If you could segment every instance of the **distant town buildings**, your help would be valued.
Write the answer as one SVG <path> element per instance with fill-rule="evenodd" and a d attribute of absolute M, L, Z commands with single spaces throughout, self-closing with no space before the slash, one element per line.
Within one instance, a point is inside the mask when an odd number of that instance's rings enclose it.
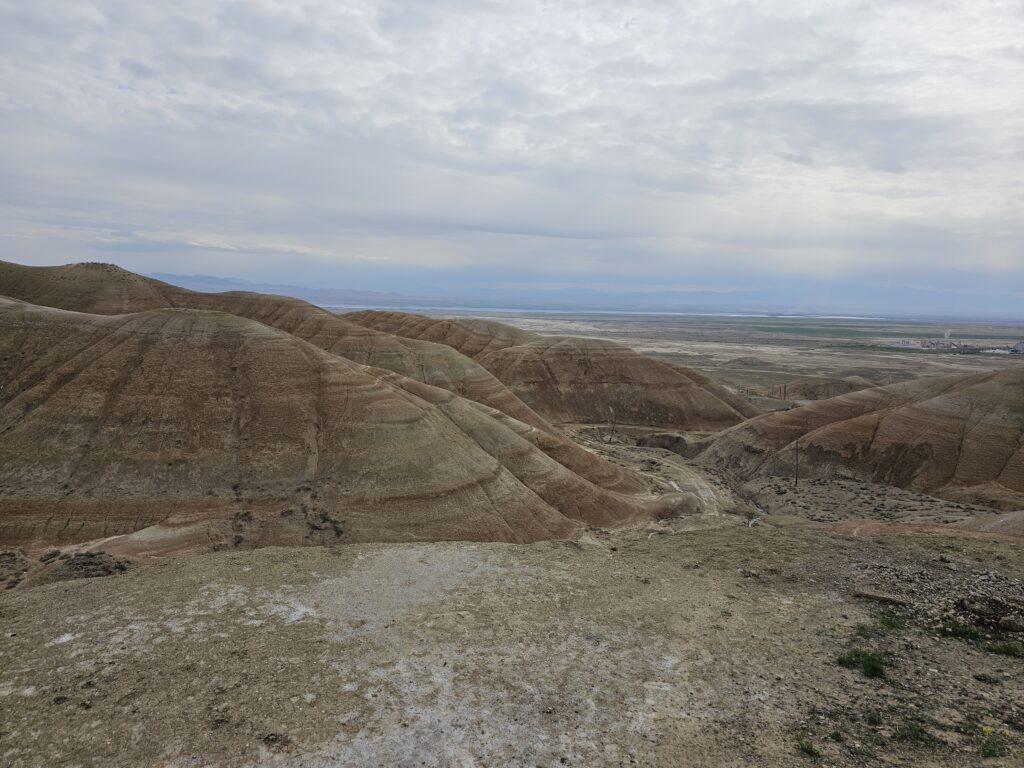
<path fill-rule="evenodd" d="M 920 348 L 925 349 L 929 349 L 955 351 L 961 352 L 975 349 L 974 345 L 964 343 L 951 340 L 947 337 L 942 339 L 922 339 L 920 342 Z"/>
<path fill-rule="evenodd" d="M 988 354 L 1024 354 L 1024 339 L 1014 345 L 994 348 L 982 348 L 974 344 L 955 341 L 949 338 L 949 331 L 942 339 L 915 339 L 905 338 L 896 340 L 889 345 L 894 347 L 941 351 L 963 354 L 983 353 Z"/>

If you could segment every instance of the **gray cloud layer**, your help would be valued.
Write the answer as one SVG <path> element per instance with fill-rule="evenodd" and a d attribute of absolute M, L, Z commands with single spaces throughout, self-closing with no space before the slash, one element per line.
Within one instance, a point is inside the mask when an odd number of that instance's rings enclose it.
<path fill-rule="evenodd" d="M 774 2 L 644 0 L 632 3 L 469 0 L 150 3 L 0 0 L 0 256 L 39 263 L 112 258 L 132 268 L 353 285 L 404 273 L 471 281 L 497 278 L 514 284 L 667 287 L 737 286 L 802 274 L 819 278 L 900 280 L 922 286 L 1021 281 L 1024 269 L 1024 6 L 1019 0 Z"/>

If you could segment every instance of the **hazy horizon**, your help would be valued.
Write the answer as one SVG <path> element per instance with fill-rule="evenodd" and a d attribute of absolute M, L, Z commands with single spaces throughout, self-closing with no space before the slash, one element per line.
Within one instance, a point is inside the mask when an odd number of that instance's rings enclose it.
<path fill-rule="evenodd" d="M 633 4 L 362 1 L 344 4 L 178 3 L 173 6 L 60 0 L 45 7 L 8 3 L 0 7 L 0 258 L 33 265 L 106 260 L 140 273 L 201 274 L 273 284 L 435 295 L 494 292 L 715 293 L 728 298 L 770 295 L 780 308 L 809 307 L 891 314 L 1022 317 L 1024 304 L 1024 5 L 1008 2 L 778 3 Z"/>
<path fill-rule="evenodd" d="M 939 312 L 931 308 L 942 298 L 940 294 L 897 288 L 886 291 L 872 287 L 873 296 L 855 295 L 848 288 L 838 297 L 830 285 L 805 283 L 752 290 L 731 290 L 676 292 L 668 290 L 628 291 L 605 291 L 565 287 L 544 289 L 484 288 L 470 287 L 455 289 L 423 281 L 409 281 L 409 291 L 395 290 L 396 282 L 390 282 L 378 289 L 325 284 L 265 283 L 230 277 L 210 275 L 182 275 L 156 272 L 147 275 L 189 289 L 212 292 L 243 290 L 282 292 L 328 306 L 375 308 L 500 311 L 583 312 L 614 312 L 662 314 L 712 314 L 827 315 L 831 313 L 862 317 L 866 314 L 882 319 L 913 318 L 938 321 L 992 320 L 1024 323 L 1024 309 L 1016 299 L 1004 293 L 989 294 L 987 308 L 961 311 L 955 305 Z M 895 293 L 903 299 L 900 309 L 893 309 Z"/>

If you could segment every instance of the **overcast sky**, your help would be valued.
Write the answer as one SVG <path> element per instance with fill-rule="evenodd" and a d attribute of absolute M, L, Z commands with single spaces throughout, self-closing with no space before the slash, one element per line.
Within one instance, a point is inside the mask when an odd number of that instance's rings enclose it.
<path fill-rule="evenodd" d="M 134 270 L 209 274 L 267 281 L 404 290 L 416 284 L 667 289 L 750 287 L 806 277 L 988 292 L 1024 292 L 1024 1 L 667 1 L 315 0 L 311 2 L 0 0 L 0 257 L 30 263 L 112 260 Z"/>

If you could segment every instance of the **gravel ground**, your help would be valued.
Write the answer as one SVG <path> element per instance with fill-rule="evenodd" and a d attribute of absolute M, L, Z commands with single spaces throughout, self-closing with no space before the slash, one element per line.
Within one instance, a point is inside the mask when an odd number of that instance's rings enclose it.
<path fill-rule="evenodd" d="M 472 766 L 1019 765 L 1024 744 L 1024 660 L 1014 655 L 1021 635 L 957 607 L 961 598 L 981 594 L 1011 604 L 1020 597 L 1024 555 L 1019 543 L 930 536 L 846 537 L 815 528 L 748 527 L 738 518 L 719 516 L 717 526 L 686 520 L 613 533 L 595 529 L 578 541 L 522 545 L 456 543 L 264 550 L 185 557 L 116 574 L 0 592 L 0 764 L 11 766 Z"/>

